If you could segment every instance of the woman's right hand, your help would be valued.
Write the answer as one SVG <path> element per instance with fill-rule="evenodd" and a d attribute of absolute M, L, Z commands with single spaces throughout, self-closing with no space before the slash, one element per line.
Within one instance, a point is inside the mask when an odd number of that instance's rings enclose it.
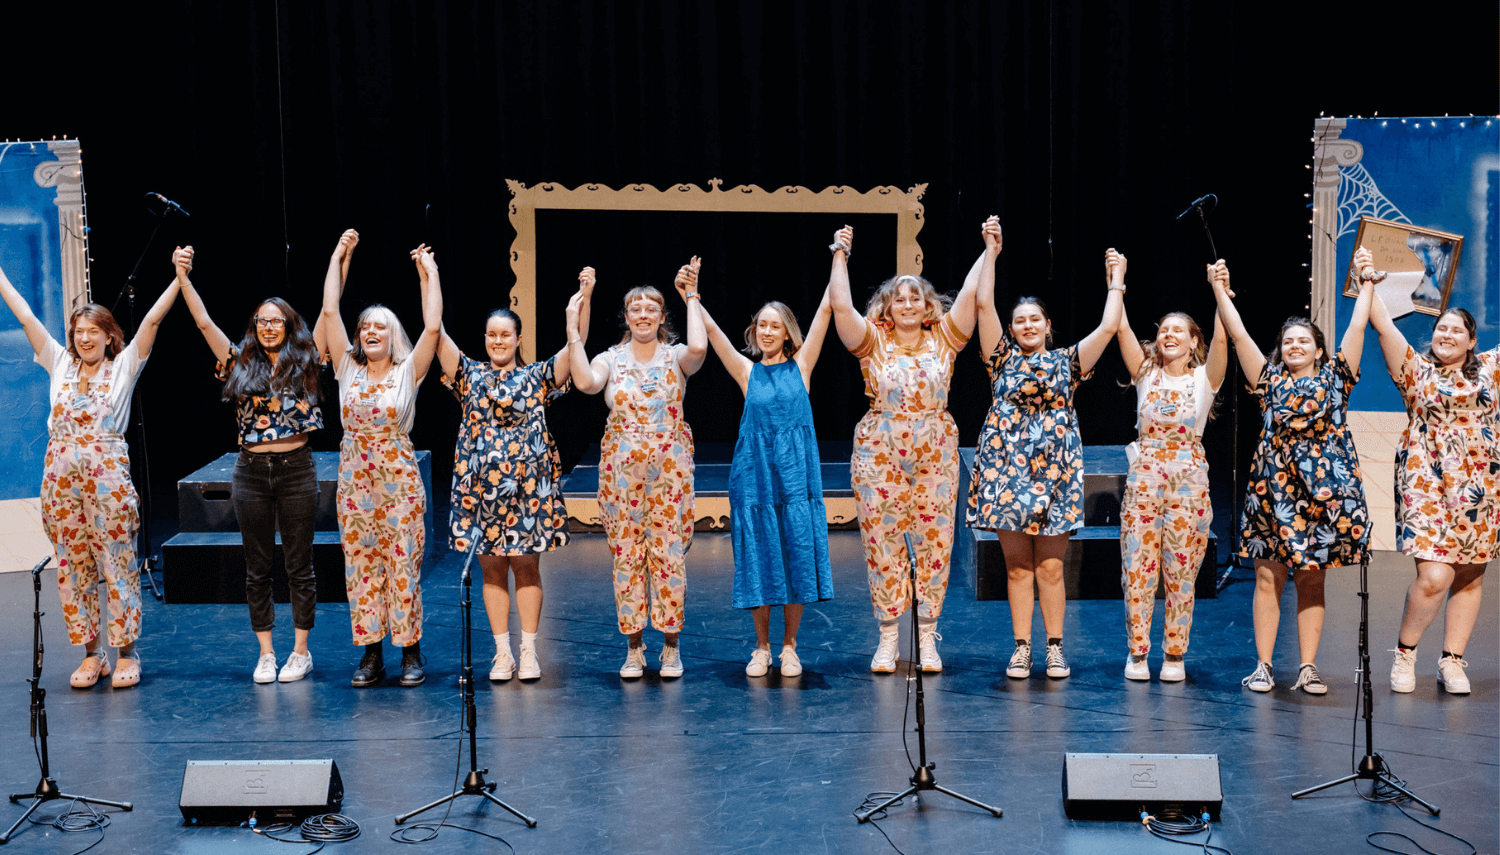
<path fill-rule="evenodd" d="M 429 278 L 430 274 L 437 271 L 434 251 L 424 243 L 410 251 L 410 255 L 416 266 L 421 281 L 425 283 Z"/>
<path fill-rule="evenodd" d="M 1360 245 L 1355 252 L 1353 262 L 1361 281 L 1373 279 L 1374 271 L 1373 254 L 1365 247 Z"/>
<path fill-rule="evenodd" d="M 359 236 L 356 230 L 352 229 L 348 229 L 343 232 L 333 253 L 333 257 L 342 261 L 347 259 L 352 256 L 353 251 L 359 240 Z"/>
<path fill-rule="evenodd" d="M 846 258 L 852 254 L 852 244 L 854 229 L 850 226 L 846 225 L 837 231 L 832 242 L 844 250 Z"/>
<path fill-rule="evenodd" d="M 596 275 L 595 270 L 591 267 L 584 267 L 578 277 L 580 285 L 578 294 L 574 296 L 580 296 L 585 300 L 591 299 L 593 289 L 596 282 Z"/>
<path fill-rule="evenodd" d="M 185 280 L 191 272 L 194 253 L 193 246 L 179 247 L 174 248 L 172 260 L 178 278 Z"/>
<path fill-rule="evenodd" d="M 998 217 L 991 215 L 982 226 L 982 236 L 987 252 L 998 256 L 1003 246 L 1003 235 Z"/>
<path fill-rule="evenodd" d="M 581 290 L 571 296 L 566 309 L 566 330 L 568 339 L 570 343 L 575 339 L 580 338 L 579 332 L 580 314 L 582 302 L 586 299 L 585 293 Z"/>
<path fill-rule="evenodd" d="M 1207 279 L 1215 289 L 1222 289 L 1229 298 L 1236 296 L 1230 286 L 1230 276 L 1226 262 L 1220 258 L 1216 263 L 1207 265 Z"/>
<path fill-rule="evenodd" d="M 1113 248 L 1109 248 L 1106 252 L 1106 276 L 1107 286 L 1118 288 L 1123 287 L 1128 263 L 1126 257 Z"/>

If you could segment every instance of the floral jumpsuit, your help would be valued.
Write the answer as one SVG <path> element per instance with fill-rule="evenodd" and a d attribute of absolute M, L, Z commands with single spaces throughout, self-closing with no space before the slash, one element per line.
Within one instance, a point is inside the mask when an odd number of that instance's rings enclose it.
<path fill-rule="evenodd" d="M 1208 492 L 1207 465 L 1197 424 L 1199 410 L 1196 397 L 1204 369 L 1200 366 L 1182 382 L 1156 369 L 1139 382 L 1146 385 L 1138 407 L 1139 437 L 1132 455 L 1121 511 L 1123 579 L 1130 652 L 1143 657 L 1150 649 L 1150 632 L 1158 575 L 1166 584 L 1166 610 L 1163 642 L 1166 654 L 1183 656 L 1188 646 L 1194 600 L 1194 582 L 1205 554 L 1213 515 Z"/>
<path fill-rule="evenodd" d="M 678 633 L 683 624 L 685 591 L 685 556 L 691 544 L 693 529 L 693 438 L 682 416 L 685 381 L 672 346 L 660 341 L 655 356 L 647 363 L 636 363 L 625 344 L 609 350 L 610 378 L 606 393 L 610 413 L 601 445 L 598 498 L 600 512 L 612 558 L 619 630 L 627 635 L 642 631 L 646 625 L 648 600 L 650 623 L 661 632 Z"/>
<path fill-rule="evenodd" d="M 893 333 L 871 323 L 862 342 L 851 352 L 859 359 L 871 407 L 856 427 L 851 473 L 869 580 L 872 606 L 877 618 L 886 622 L 904 615 L 912 603 L 908 558 L 902 535 L 911 534 L 916 549 L 918 617 L 932 621 L 940 617 L 947 584 L 955 518 L 958 480 L 958 430 L 946 406 L 954 359 L 967 340 L 946 315 L 936 329 L 924 330 L 920 343 L 910 349 L 897 343 Z"/>
<path fill-rule="evenodd" d="M 393 645 L 406 648 L 422 639 L 420 573 L 425 547 L 426 492 L 417 467 L 413 447 L 402 418 L 414 401 L 416 384 L 409 359 L 391 368 L 382 380 L 368 380 L 367 368 L 349 361 L 340 384 L 343 431 L 337 489 L 338 520 L 345 559 L 345 580 L 355 645 L 379 644 L 389 629 Z"/>
<path fill-rule="evenodd" d="M 135 570 L 134 538 L 139 526 L 138 498 L 131 481 L 128 448 L 122 433 L 131 389 L 144 362 L 135 358 L 134 342 L 118 358 L 105 361 L 85 392 L 78 392 L 78 359 L 53 359 L 52 371 L 65 371 L 52 403 L 40 501 L 45 532 L 52 543 L 58 564 L 59 594 L 70 644 L 83 646 L 97 638 L 98 583 L 101 573 L 106 581 L 109 602 L 108 643 L 116 647 L 128 646 L 140 636 L 141 618 L 140 580 Z M 126 401 L 126 413 L 116 413 L 111 401 L 114 384 L 123 384 L 113 399 Z M 46 354 L 67 357 L 54 341 Z"/>

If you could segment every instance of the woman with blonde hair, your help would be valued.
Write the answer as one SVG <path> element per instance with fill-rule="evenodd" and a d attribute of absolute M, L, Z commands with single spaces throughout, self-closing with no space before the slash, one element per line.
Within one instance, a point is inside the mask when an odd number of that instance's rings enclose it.
<path fill-rule="evenodd" d="M 1201 438 L 1227 367 L 1227 337 L 1216 313 L 1213 339 L 1206 343 L 1198 324 L 1186 313 L 1170 312 L 1160 320 L 1154 340 L 1136 340 L 1123 307 L 1117 339 L 1137 393 L 1138 439 L 1126 449 L 1130 464 L 1121 510 L 1121 545 L 1129 653 L 1124 677 L 1141 682 L 1151 678 L 1147 663 L 1154 600 L 1159 577 L 1167 590 L 1163 632 L 1165 655 L 1159 678 L 1166 683 L 1185 680 L 1183 658 L 1188 646 L 1194 600 L 1194 583 L 1206 552 L 1212 519 L 1207 466 Z M 1210 281 L 1228 274 L 1221 264 L 1207 266 Z"/>
<path fill-rule="evenodd" d="M 687 343 L 678 345 L 667 321 L 664 295 L 652 286 L 639 286 L 625 293 L 621 315 L 625 330 L 620 343 L 589 360 L 584 348 L 586 296 L 568 310 L 568 335 L 575 387 L 588 395 L 604 391 L 610 411 L 600 450 L 598 498 L 600 515 L 613 559 L 613 577 L 619 629 L 628 639 L 627 657 L 619 672 L 624 679 L 643 676 L 646 662 L 643 633 L 648 623 L 664 634 L 659 673 L 664 678 L 680 677 L 684 671 L 678 638 L 683 626 L 685 591 L 685 559 L 693 534 L 693 439 L 682 413 L 686 379 L 702 366 L 708 347 L 696 283 L 701 263 L 696 256 L 678 271 L 674 284 L 687 308 Z"/>
<path fill-rule="evenodd" d="M 351 341 L 343 325 L 339 306 L 347 269 L 360 236 L 353 229 L 345 231 L 331 257 L 324 285 L 324 304 L 314 337 L 323 336 L 339 386 L 343 437 L 340 449 L 337 507 L 354 644 L 365 651 L 350 682 L 355 688 L 379 685 L 385 677 L 382 643 L 388 630 L 394 645 L 402 649 L 401 686 L 418 686 L 425 681 L 419 643 L 422 635 L 421 568 L 425 551 L 426 494 L 409 434 L 414 421 L 417 391 L 435 356 L 441 333 L 442 296 L 433 253 L 424 244 L 410 253 L 417 266 L 423 299 L 423 331 L 414 347 L 392 311 L 378 303 L 362 310 Z"/>
<path fill-rule="evenodd" d="M 135 539 L 139 525 L 138 498 L 130 478 L 129 452 L 125 438 L 134 387 L 151 351 L 160 324 L 176 299 L 192 263 L 192 247 L 177 248 L 172 255 L 176 277 L 149 310 L 129 344 L 110 310 L 91 302 L 78 307 L 69 316 L 64 345 L 52 338 L 15 286 L 0 270 L 0 296 L 16 317 L 34 351 L 34 358 L 50 375 L 48 437 L 40 499 L 43 527 L 53 546 L 57 565 L 59 595 L 70 644 L 84 646 L 84 659 L 69 680 L 74 688 L 89 688 L 111 672 L 107 646 L 100 645 L 98 584 L 102 574 L 108 593 L 107 644 L 119 649 L 111 686 L 121 688 L 138 685 L 142 671 L 136 645 L 141 629 L 140 581 L 135 562 Z"/>
<path fill-rule="evenodd" d="M 971 269 L 955 302 L 937 293 L 930 281 L 907 273 L 885 281 L 870 299 L 863 315 L 853 306 L 847 268 L 854 230 L 846 225 L 829 245 L 834 257 L 828 293 L 839 338 L 860 363 L 870 408 L 856 428 L 851 471 L 869 578 L 872 607 L 879 625 L 879 641 L 869 668 L 876 673 L 894 673 L 898 659 L 899 620 L 918 599 L 919 660 L 923 671 L 941 672 L 937 627 L 947 586 L 957 498 L 958 470 L 958 429 L 946 407 L 955 356 L 968 342 L 975 325 L 975 294 L 982 266 L 994 257 L 984 252 Z M 916 551 L 916 592 L 908 581 L 908 553 L 902 536 L 910 534 Z"/>

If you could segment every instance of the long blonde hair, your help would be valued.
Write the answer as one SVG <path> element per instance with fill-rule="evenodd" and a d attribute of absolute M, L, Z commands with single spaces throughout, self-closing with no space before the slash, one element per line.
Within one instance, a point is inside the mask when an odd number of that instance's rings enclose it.
<path fill-rule="evenodd" d="M 1170 312 L 1162 317 L 1157 323 L 1158 332 L 1162 324 L 1173 318 L 1182 319 L 1186 324 L 1190 335 L 1198 342 L 1189 355 L 1188 368 L 1192 370 L 1206 363 L 1208 347 L 1201 329 L 1194 319 L 1184 312 Z M 1136 383 L 1142 380 L 1154 369 L 1161 368 L 1164 364 L 1157 345 L 1156 338 L 1140 341 L 1143 352 L 1142 362 L 1134 377 Z"/>
<path fill-rule="evenodd" d="M 348 351 L 358 364 L 363 366 L 368 364 L 368 357 L 363 347 L 363 328 L 367 322 L 377 322 L 385 325 L 391 337 L 391 361 L 393 365 L 398 364 L 410 354 L 413 348 L 409 338 L 392 310 L 381 304 L 372 304 L 363 310 L 356 321 L 356 335 L 349 345 Z"/>

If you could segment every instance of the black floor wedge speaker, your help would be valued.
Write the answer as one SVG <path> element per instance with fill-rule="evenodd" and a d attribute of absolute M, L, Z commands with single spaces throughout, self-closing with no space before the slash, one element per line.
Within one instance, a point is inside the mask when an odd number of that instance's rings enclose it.
<path fill-rule="evenodd" d="M 1172 811 L 1193 817 L 1207 812 L 1212 820 L 1218 820 L 1222 804 L 1218 756 L 1213 754 L 1107 754 L 1069 753 L 1065 755 L 1062 781 L 1066 816 L 1074 819 L 1139 821 L 1142 810 L 1155 815 Z"/>
<path fill-rule="evenodd" d="M 253 814 L 261 825 L 276 821 L 297 822 L 311 815 L 339 812 L 344 792 L 338 768 L 332 759 L 316 760 L 191 760 L 187 762 L 181 791 L 180 808 L 186 822 L 211 824 L 243 822 Z"/>

